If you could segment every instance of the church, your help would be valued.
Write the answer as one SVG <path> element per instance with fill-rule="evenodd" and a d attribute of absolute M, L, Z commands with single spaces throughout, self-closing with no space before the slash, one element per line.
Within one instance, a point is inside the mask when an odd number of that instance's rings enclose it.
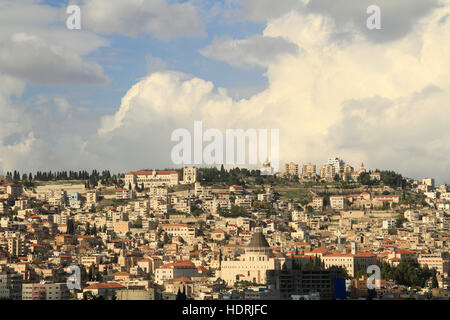
<path fill-rule="evenodd" d="M 248 281 L 260 284 L 266 284 L 266 270 L 280 270 L 284 263 L 285 257 L 275 257 L 269 244 L 261 231 L 255 231 L 251 240 L 245 249 L 245 253 L 238 257 L 238 260 L 234 261 L 225 260 L 221 262 L 220 270 L 217 276 L 226 281 L 228 285 L 232 286 L 237 281 Z"/>

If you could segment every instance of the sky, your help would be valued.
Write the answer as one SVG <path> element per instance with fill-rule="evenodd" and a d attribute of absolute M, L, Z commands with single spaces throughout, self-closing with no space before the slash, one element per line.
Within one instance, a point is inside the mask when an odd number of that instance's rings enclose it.
<path fill-rule="evenodd" d="M 280 129 L 280 161 L 323 164 L 330 157 L 338 156 L 357 169 L 363 161 L 368 169 L 391 169 L 413 178 L 433 177 L 440 183 L 450 183 L 450 0 L 320 0 L 94 0 L 78 1 L 0 0 L 0 172 L 11 171 L 106 169 L 117 172 L 148 168 L 171 168 L 172 132 L 179 128 L 193 129 L 194 120 L 202 120 L 204 129 Z M 66 7 L 76 3 L 81 9 L 81 30 L 68 30 Z M 381 11 L 381 30 L 369 30 L 366 25 L 369 5 L 378 5 Z"/>

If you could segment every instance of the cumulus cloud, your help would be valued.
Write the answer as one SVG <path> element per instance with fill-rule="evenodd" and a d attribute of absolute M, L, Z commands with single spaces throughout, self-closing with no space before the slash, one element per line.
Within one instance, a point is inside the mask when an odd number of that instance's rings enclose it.
<path fill-rule="evenodd" d="M 198 15 L 196 7 L 191 2 L 174 3 L 170 3 L 166 0 L 130 0 L 126 1 L 118 0 L 97 0 L 95 1 L 83 1 L 82 9 L 84 25 L 88 28 L 96 32 L 107 34 L 117 33 L 129 36 L 136 36 L 141 33 L 149 33 L 161 39 L 168 39 L 180 36 L 202 36 L 205 34 L 204 27 Z"/>
<path fill-rule="evenodd" d="M 48 44 L 38 37 L 23 33 L 14 33 L 9 40 L 0 43 L 0 70 L 10 75 L 27 81 L 31 83 L 42 85 L 69 84 L 104 84 L 108 82 L 107 77 L 103 74 L 103 70 L 100 65 L 92 62 L 86 62 L 77 54 L 58 45 Z"/>
<path fill-rule="evenodd" d="M 211 45 L 201 51 L 202 54 L 207 57 L 226 62 L 234 66 L 251 66 L 266 67 L 276 59 L 285 54 L 295 54 L 298 52 L 298 48 L 295 44 L 291 43 L 280 37 L 265 37 L 258 35 L 256 35 L 249 38 L 240 40 L 236 40 L 229 37 L 216 38 Z"/>
<path fill-rule="evenodd" d="M 292 11 L 294 11 L 304 14 L 314 13 L 327 16 L 332 19 L 335 24 L 335 28 L 332 35 L 333 40 L 343 40 L 356 35 L 355 31 L 361 33 L 373 42 L 387 42 L 402 38 L 414 30 L 420 19 L 426 16 L 434 9 L 441 7 L 441 0 L 399 0 L 395 1 L 387 0 L 362 0 L 358 1 L 338 0 L 283 0 L 279 1 L 263 0 L 236 0 L 237 3 L 241 5 L 241 11 L 246 19 L 257 22 L 267 22 L 280 17 Z M 366 22 L 369 15 L 365 12 L 370 5 L 375 5 L 381 8 L 382 24 L 382 30 L 373 31 L 366 28 Z"/>
<path fill-rule="evenodd" d="M 82 30 L 71 31 L 66 29 L 65 22 L 67 16 L 63 9 L 43 5 L 39 1 L 27 0 L 14 1 L 6 0 L 0 4 L 0 72 L 25 81 L 42 85 L 67 84 L 78 84 L 97 85 L 107 83 L 108 79 L 104 74 L 101 66 L 93 61 L 87 61 L 85 56 L 108 44 L 106 40 L 88 31 Z"/>
<path fill-rule="evenodd" d="M 449 53 L 450 44 L 442 40 L 450 36 L 449 21 L 442 23 L 442 17 L 449 13 L 450 6 L 432 12 L 423 20 L 415 33 L 384 45 L 374 43 L 360 33 L 352 41 L 338 44 L 333 40 L 335 21 L 325 15 L 291 11 L 282 17 L 270 21 L 263 33 L 264 37 L 281 37 L 303 49 L 296 54 L 285 55 L 267 65 L 268 88 L 247 99 L 233 100 L 224 89 L 216 88 L 210 82 L 166 72 L 154 74 L 136 84 L 124 98 L 117 113 L 104 119 L 98 138 L 109 143 L 97 144 L 109 149 L 108 154 L 113 154 L 115 143 L 125 147 L 127 155 L 138 154 L 130 161 L 138 167 L 140 163 L 167 163 L 170 153 L 170 132 L 178 127 L 192 128 L 193 119 L 202 120 L 208 127 L 227 128 L 280 128 L 280 156 L 283 161 L 313 161 L 319 164 L 331 155 L 339 155 L 355 166 L 363 161 L 371 168 L 392 168 L 410 176 L 432 175 L 448 182 L 449 134 L 447 129 L 450 118 L 447 106 L 450 95 Z M 134 140 L 137 148 L 131 147 Z"/>

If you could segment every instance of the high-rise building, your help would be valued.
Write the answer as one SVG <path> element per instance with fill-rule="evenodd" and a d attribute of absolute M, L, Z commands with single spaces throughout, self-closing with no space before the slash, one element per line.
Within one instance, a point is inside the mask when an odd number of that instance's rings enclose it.
<path fill-rule="evenodd" d="M 434 188 L 435 186 L 435 179 L 431 178 L 425 178 L 422 180 L 422 184 L 425 185 L 430 186 L 428 187 Z"/>
<path fill-rule="evenodd" d="M 342 166 L 343 167 L 345 163 L 345 162 L 339 158 L 337 157 L 333 158 L 329 158 L 327 164 L 332 165 L 334 168 L 335 173 L 339 173 Z"/>
<path fill-rule="evenodd" d="M 335 168 L 333 165 L 329 164 L 325 164 L 320 167 L 320 176 L 322 179 L 331 180 L 332 180 L 337 172 L 336 173 Z"/>
<path fill-rule="evenodd" d="M 302 165 L 302 178 L 305 179 L 311 179 L 315 178 L 316 174 L 316 165 L 311 163 L 307 163 Z"/>
<path fill-rule="evenodd" d="M 285 175 L 294 176 L 298 176 L 298 164 L 291 162 L 285 164 Z"/>

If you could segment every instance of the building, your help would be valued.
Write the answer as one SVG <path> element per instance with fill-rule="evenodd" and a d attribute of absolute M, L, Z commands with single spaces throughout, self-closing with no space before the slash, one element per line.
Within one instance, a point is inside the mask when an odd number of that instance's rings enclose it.
<path fill-rule="evenodd" d="M 285 166 L 284 174 L 288 176 L 298 176 L 298 164 L 291 162 L 290 163 L 286 163 Z"/>
<path fill-rule="evenodd" d="M 385 229 L 390 229 L 396 227 L 396 220 L 394 219 L 389 219 L 387 220 L 383 220 L 382 224 L 382 228 Z"/>
<path fill-rule="evenodd" d="M 115 194 L 117 200 L 127 200 L 134 199 L 135 197 L 135 191 L 131 189 L 117 189 Z"/>
<path fill-rule="evenodd" d="M 196 236 L 196 228 L 192 227 L 187 224 L 162 224 L 162 229 L 168 234 L 173 237 L 181 237 L 186 241 L 193 240 Z"/>
<path fill-rule="evenodd" d="M 267 270 L 267 284 L 269 289 L 272 293 L 273 299 L 280 300 L 290 300 L 293 295 L 307 295 L 315 293 L 319 293 L 320 299 L 333 299 L 334 289 L 334 281 L 332 273 L 329 271 L 306 271 L 292 269 L 288 270 Z"/>
<path fill-rule="evenodd" d="M 327 162 L 327 164 L 333 166 L 335 174 L 336 173 L 340 173 L 341 169 L 344 165 L 345 164 L 344 161 L 337 157 L 333 158 L 329 158 Z"/>
<path fill-rule="evenodd" d="M 2 270 L 0 273 L 0 300 L 4 299 L 5 300 L 22 300 L 22 288 L 23 276 L 22 274 L 10 272 L 9 270 Z"/>
<path fill-rule="evenodd" d="M 98 200 L 98 192 L 96 191 L 90 191 L 86 193 L 86 203 L 89 205 L 96 204 Z"/>
<path fill-rule="evenodd" d="M 165 264 L 161 266 L 155 270 L 155 282 L 161 285 L 167 280 L 179 278 L 183 277 L 190 279 L 193 277 L 198 276 L 198 269 L 192 261 L 188 260 L 183 260 L 177 261 L 178 260 Z"/>
<path fill-rule="evenodd" d="M 381 181 L 381 173 L 379 172 L 373 172 L 371 173 L 370 174 L 370 180 L 373 181 Z"/>
<path fill-rule="evenodd" d="M 164 186 L 167 187 L 178 185 L 179 180 L 179 176 L 177 171 L 158 171 L 154 170 L 152 171 L 140 171 L 130 172 L 126 174 L 124 180 L 125 184 L 125 188 L 130 189 L 134 189 L 136 186 L 145 188 L 160 187 Z"/>
<path fill-rule="evenodd" d="M 42 283 L 24 283 L 22 286 L 22 300 L 46 300 L 47 294 L 46 284 Z"/>
<path fill-rule="evenodd" d="M 345 197 L 343 196 L 331 196 L 330 199 L 330 205 L 332 209 L 337 210 L 343 210 L 345 207 Z"/>
<path fill-rule="evenodd" d="M 358 270 L 359 269 L 367 270 L 368 266 L 376 264 L 376 255 L 369 253 L 358 253 L 354 252 L 350 254 L 338 254 L 336 253 L 325 255 L 322 258 L 326 268 L 333 266 L 339 266 L 345 268 L 349 276 L 353 277 Z"/>
<path fill-rule="evenodd" d="M 197 168 L 193 167 L 186 167 L 184 168 L 183 169 L 183 177 L 182 184 L 192 184 L 196 182 L 197 180 Z"/>
<path fill-rule="evenodd" d="M 116 292 L 116 296 L 117 300 L 156 300 L 157 296 L 156 291 L 154 288 L 150 288 L 146 289 L 129 289 L 119 290 Z"/>
<path fill-rule="evenodd" d="M 435 186 L 435 179 L 431 178 L 426 178 L 422 179 L 422 184 L 428 186 L 433 189 Z"/>
<path fill-rule="evenodd" d="M 302 179 L 314 179 L 316 176 L 316 165 L 311 163 L 307 163 L 302 165 L 302 173 L 301 175 Z"/>
<path fill-rule="evenodd" d="M 323 197 L 313 197 L 312 206 L 313 204 L 313 209 L 319 211 L 321 211 L 323 208 Z"/>
<path fill-rule="evenodd" d="M 69 300 L 69 291 L 66 283 L 48 283 L 50 284 L 45 284 L 46 288 L 46 300 Z"/>
<path fill-rule="evenodd" d="M 118 283 L 112 282 L 108 283 L 95 283 L 88 286 L 83 289 L 83 294 L 85 294 L 89 293 L 97 297 L 102 297 L 106 300 L 110 300 L 117 296 L 117 291 L 126 289 L 126 287 Z"/>
<path fill-rule="evenodd" d="M 333 180 L 338 171 L 335 170 L 335 166 L 334 166 L 330 164 L 325 164 L 320 167 L 320 178 L 322 179 L 329 180 Z"/>
<path fill-rule="evenodd" d="M 239 256 L 237 260 L 226 260 L 221 262 L 219 276 L 230 285 L 234 285 L 235 282 L 244 280 L 260 284 L 266 284 L 266 274 L 267 270 L 280 270 L 285 261 L 273 256 L 272 249 L 265 238 L 261 231 L 256 231 L 248 245 L 245 248 L 245 253 Z"/>
<path fill-rule="evenodd" d="M 7 248 L 9 255 L 13 257 L 17 257 L 25 255 L 26 251 L 26 247 L 24 241 L 20 238 L 11 237 L 7 239 Z"/>
<path fill-rule="evenodd" d="M 449 263 L 449 259 L 443 256 L 445 255 L 441 254 L 421 254 L 419 258 L 417 260 L 420 266 L 423 267 L 428 266 L 428 268 L 433 269 L 434 269 L 442 275 L 448 276 Z"/>

